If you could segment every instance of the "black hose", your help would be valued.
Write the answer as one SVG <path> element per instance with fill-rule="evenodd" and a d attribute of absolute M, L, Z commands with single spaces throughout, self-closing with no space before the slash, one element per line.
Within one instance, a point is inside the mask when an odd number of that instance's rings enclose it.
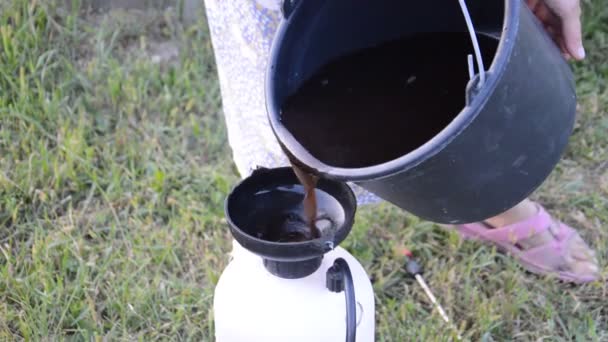
<path fill-rule="evenodd" d="M 356 304 L 354 284 L 353 279 L 348 263 L 342 258 L 339 258 L 334 261 L 334 265 L 338 267 L 342 274 L 344 281 L 344 287 L 346 306 L 346 342 L 356 342 Z"/>

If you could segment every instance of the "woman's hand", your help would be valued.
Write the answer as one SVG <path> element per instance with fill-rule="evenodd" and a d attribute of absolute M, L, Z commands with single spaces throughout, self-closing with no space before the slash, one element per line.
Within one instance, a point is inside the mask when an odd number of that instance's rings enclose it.
<path fill-rule="evenodd" d="M 580 60 L 585 59 L 585 51 L 582 42 L 581 17 L 581 10 L 579 0 L 527 0 L 528 5 L 543 24 L 550 35 L 560 47 L 566 58 L 573 58 Z"/>

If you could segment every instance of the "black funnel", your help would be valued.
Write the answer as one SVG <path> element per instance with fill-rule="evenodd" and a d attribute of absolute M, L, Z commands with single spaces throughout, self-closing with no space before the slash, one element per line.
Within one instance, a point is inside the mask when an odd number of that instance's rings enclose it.
<path fill-rule="evenodd" d="M 265 266 L 269 272 L 281 278 L 294 279 L 305 277 L 315 272 L 320 265 L 324 254 L 330 251 L 347 237 L 352 227 L 356 210 L 356 199 L 351 189 L 347 184 L 325 179 L 319 180 L 316 190 L 318 209 L 317 216 L 319 232 L 319 237 L 310 239 L 310 227 L 304 218 L 303 211 L 304 191 L 292 169 L 288 167 L 271 169 L 259 169 L 236 186 L 226 199 L 225 212 L 232 234 L 241 246 L 263 258 Z"/>

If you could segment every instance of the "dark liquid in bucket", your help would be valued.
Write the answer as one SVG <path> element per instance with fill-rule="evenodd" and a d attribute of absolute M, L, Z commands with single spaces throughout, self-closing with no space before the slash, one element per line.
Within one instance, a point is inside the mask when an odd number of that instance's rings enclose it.
<path fill-rule="evenodd" d="M 322 236 L 330 236 L 345 222 L 345 212 L 339 202 L 329 194 L 319 189 L 314 189 L 316 202 L 315 208 L 317 216 L 315 220 L 315 233 L 312 233 L 304 207 L 305 189 L 301 186 L 295 186 L 275 188 L 261 191 L 255 194 L 255 201 L 259 206 L 257 210 L 253 210 L 247 221 L 251 222 L 242 226 L 249 227 L 256 237 L 267 241 L 288 243 L 307 241 Z"/>
<path fill-rule="evenodd" d="M 415 35 L 339 58 L 324 66 L 306 82 L 286 102 L 282 109 L 281 120 L 298 141 L 314 156 L 329 166 L 351 168 L 372 166 L 393 160 L 410 152 L 427 142 L 444 129 L 465 106 L 465 89 L 469 79 L 466 55 L 474 53 L 468 33 L 429 33 Z M 499 41 L 485 36 L 478 36 L 486 67 L 491 63 Z"/>

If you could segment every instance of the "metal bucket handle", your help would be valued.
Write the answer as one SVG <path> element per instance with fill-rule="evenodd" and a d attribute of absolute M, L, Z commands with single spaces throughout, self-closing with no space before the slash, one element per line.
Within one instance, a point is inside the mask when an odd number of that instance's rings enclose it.
<path fill-rule="evenodd" d="M 476 32 L 473 25 L 465 0 L 459 0 L 459 2 L 471 39 L 474 48 L 474 52 L 478 67 L 480 78 L 476 88 L 480 89 L 485 82 L 485 69 L 483 61 L 480 50 L 479 44 L 476 36 Z M 468 63 L 469 75 L 472 80 L 475 74 L 473 59 L 472 55 L 468 55 Z"/>

